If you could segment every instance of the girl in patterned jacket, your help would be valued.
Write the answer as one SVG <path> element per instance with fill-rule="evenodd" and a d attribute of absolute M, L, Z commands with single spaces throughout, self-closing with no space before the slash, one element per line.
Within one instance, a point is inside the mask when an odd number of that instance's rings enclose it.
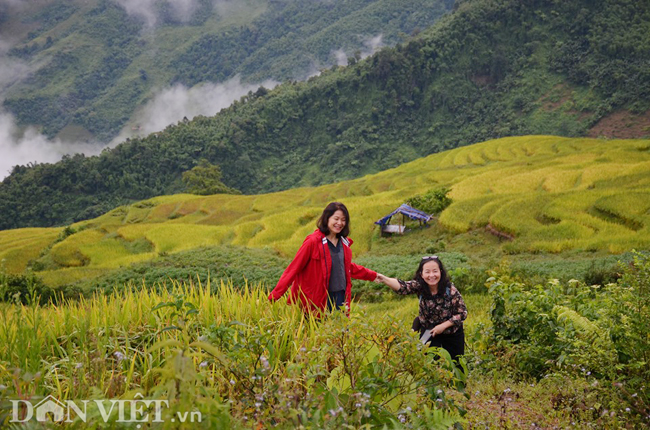
<path fill-rule="evenodd" d="M 450 280 L 442 263 L 437 256 L 425 256 L 420 262 L 413 280 L 409 281 L 404 281 L 378 274 L 376 280 L 388 286 L 398 294 L 418 294 L 420 297 L 418 321 L 414 321 L 414 330 L 419 325 L 420 333 L 423 340 L 430 336 L 426 342 L 431 346 L 441 347 L 448 351 L 454 361 L 457 357 L 464 354 L 464 339 L 463 322 L 467 316 L 467 310 L 462 296 Z"/>

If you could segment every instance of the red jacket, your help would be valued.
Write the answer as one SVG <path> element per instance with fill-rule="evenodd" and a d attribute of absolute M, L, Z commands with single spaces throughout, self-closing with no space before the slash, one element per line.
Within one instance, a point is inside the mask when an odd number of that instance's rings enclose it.
<path fill-rule="evenodd" d="M 285 270 L 276 286 L 267 297 L 273 302 L 283 296 L 287 289 L 291 286 L 288 302 L 293 303 L 300 301 L 305 311 L 315 311 L 318 315 L 321 310 L 325 310 L 327 305 L 328 288 L 332 262 L 326 236 L 318 229 L 313 233 L 307 236 L 293 260 Z M 344 264 L 346 276 L 346 309 L 349 313 L 349 306 L 351 299 L 351 278 L 373 281 L 378 273 L 356 264 L 351 261 L 352 256 L 350 246 L 353 242 L 350 238 L 341 237 L 344 253 Z"/>

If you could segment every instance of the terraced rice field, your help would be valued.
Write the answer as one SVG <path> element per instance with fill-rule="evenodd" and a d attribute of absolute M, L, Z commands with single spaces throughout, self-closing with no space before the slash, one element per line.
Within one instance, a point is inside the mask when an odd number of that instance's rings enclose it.
<path fill-rule="evenodd" d="M 24 229 L 0 232 L 0 256 L 7 271 L 20 274 L 31 261 L 41 258 L 55 266 L 42 273 L 47 282 L 59 283 L 66 279 L 78 279 L 102 269 L 108 269 L 200 246 L 226 244 L 275 249 L 286 255 L 293 255 L 306 235 L 314 229 L 316 220 L 327 203 L 336 200 L 343 201 L 350 210 L 355 253 L 359 254 L 368 250 L 377 231 L 374 222 L 410 197 L 440 186 L 450 187 L 453 203 L 439 216 L 439 223 L 458 233 L 484 228 L 508 238 L 500 244 L 505 252 L 559 252 L 570 249 L 601 250 L 618 253 L 629 249 L 650 249 L 650 140 L 620 140 L 574 139 L 549 136 L 529 136 L 498 139 L 429 156 L 387 171 L 354 180 L 312 188 L 299 188 L 271 194 L 246 196 L 218 195 L 204 197 L 184 194 L 158 197 L 114 210 L 98 218 L 73 225 L 76 233 L 54 244 L 62 229 Z"/>

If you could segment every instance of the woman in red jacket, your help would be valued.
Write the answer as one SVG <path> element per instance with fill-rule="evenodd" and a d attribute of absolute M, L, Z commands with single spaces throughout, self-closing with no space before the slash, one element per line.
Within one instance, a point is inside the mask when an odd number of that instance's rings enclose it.
<path fill-rule="evenodd" d="M 324 309 L 339 309 L 344 305 L 348 314 L 351 298 L 351 279 L 375 280 L 377 273 L 362 266 L 352 263 L 350 246 L 353 242 L 348 238 L 350 223 L 348 210 L 342 203 L 332 202 L 326 207 L 317 223 L 317 229 L 305 239 L 293 260 L 286 269 L 275 287 L 268 296 L 269 300 L 275 301 L 282 297 L 291 285 L 288 303 L 300 302 L 306 312 L 314 311 L 318 316 Z"/>

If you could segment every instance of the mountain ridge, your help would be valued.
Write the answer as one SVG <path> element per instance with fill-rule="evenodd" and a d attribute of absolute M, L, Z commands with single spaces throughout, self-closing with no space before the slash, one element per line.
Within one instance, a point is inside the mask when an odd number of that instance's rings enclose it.
<path fill-rule="evenodd" d="M 496 137 L 529 134 L 586 135 L 593 126 L 608 115 L 626 109 L 643 118 L 650 104 L 650 73 L 645 65 L 650 60 L 649 47 L 650 6 L 644 2 L 572 2 L 532 1 L 528 2 L 471 0 L 458 5 L 457 10 L 407 43 L 384 49 L 363 61 L 352 60 L 347 67 L 334 67 L 305 82 L 287 82 L 270 91 L 260 87 L 214 117 L 197 117 L 143 138 L 132 139 L 97 157 L 70 156 L 58 164 L 16 168 L 0 185 L 0 228 L 67 224 L 104 213 L 112 207 L 135 200 L 183 191 L 180 175 L 195 166 L 202 157 L 222 167 L 224 184 L 250 194 L 345 180 L 389 168 L 427 154 Z"/>

